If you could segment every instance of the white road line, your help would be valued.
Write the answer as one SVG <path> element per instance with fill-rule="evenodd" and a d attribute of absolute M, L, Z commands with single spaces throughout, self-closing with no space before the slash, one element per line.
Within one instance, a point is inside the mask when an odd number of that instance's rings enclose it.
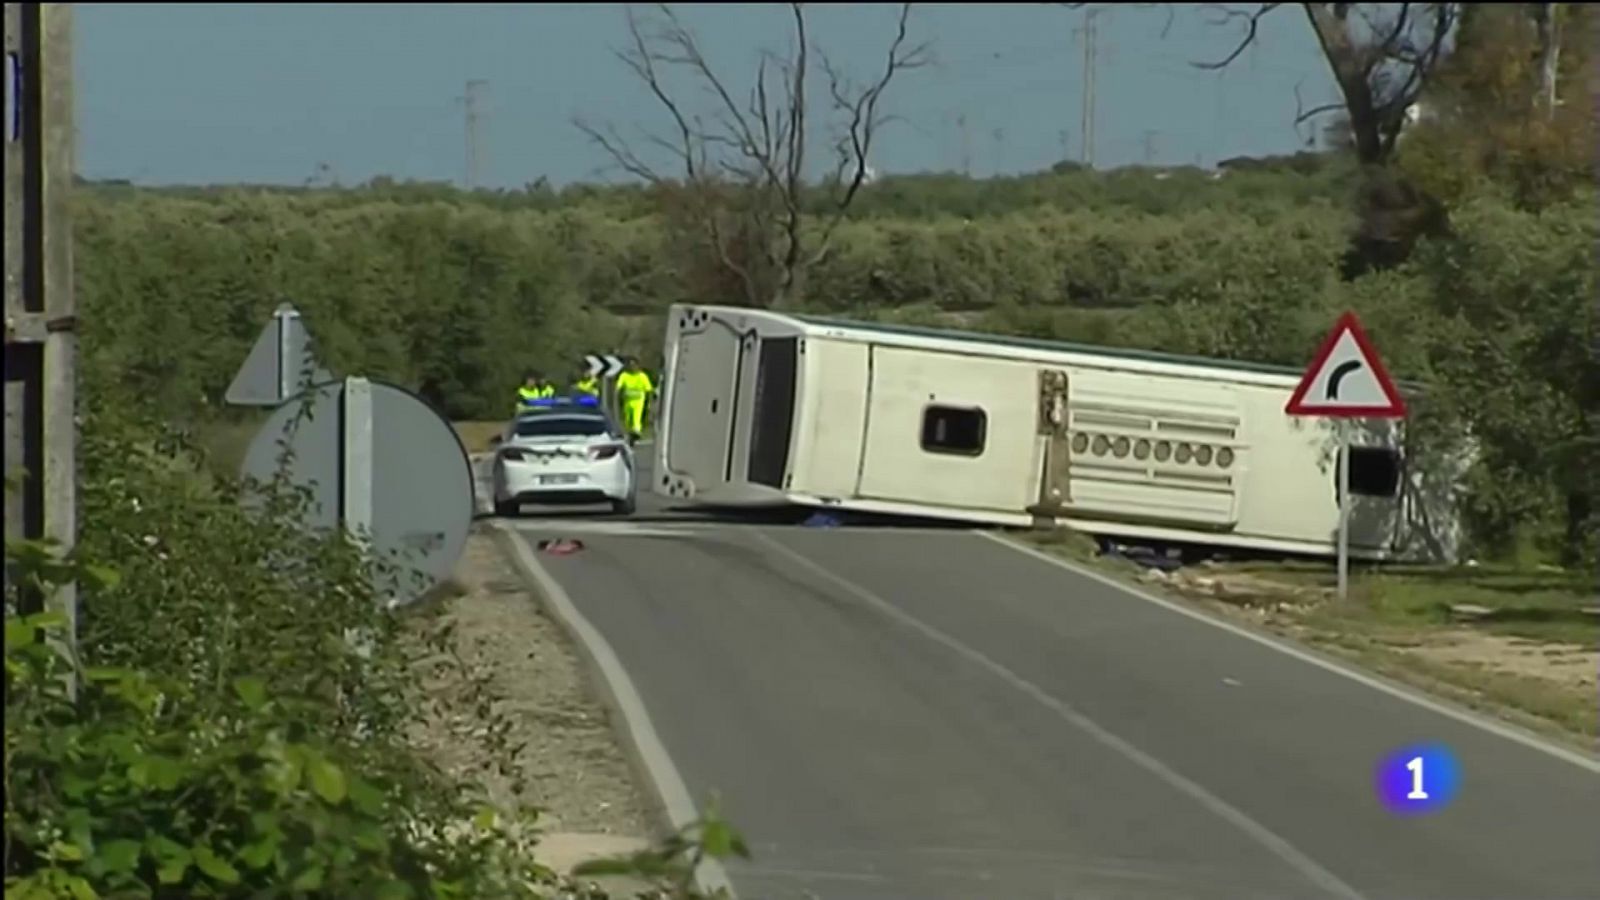
<path fill-rule="evenodd" d="M 1100 743 L 1107 746 L 1231 824 L 1329 894 L 1349 900 L 1362 900 L 1359 892 L 1264 825 L 1120 737 L 1098 725 L 1093 720 L 1000 663 L 904 611 L 897 606 L 753 529 L 752 536 L 821 578 L 830 581 L 870 607 L 952 651 L 995 676 Z"/>
<path fill-rule="evenodd" d="M 699 809 L 654 727 L 644 704 L 622 663 L 601 633 L 583 616 L 564 589 L 537 560 L 527 542 L 513 529 L 497 522 L 497 526 L 509 538 L 518 564 L 538 588 L 553 615 L 586 654 L 601 677 L 601 686 L 610 696 L 613 707 L 624 721 L 636 758 L 641 762 L 674 826 L 682 830 L 699 819 Z M 708 858 L 702 861 L 696 872 L 696 880 L 705 893 L 724 891 L 727 898 L 737 900 L 732 885 L 720 861 Z"/>
<path fill-rule="evenodd" d="M 987 531 L 975 530 L 971 532 L 1022 554 L 1112 587 L 1140 599 L 1254 642 L 1409 703 L 1540 751 L 1594 773 L 1600 773 L 1600 760 L 1549 742 L 1529 732 L 1444 703 L 1299 648 L 1161 597 L 1089 568 Z"/>

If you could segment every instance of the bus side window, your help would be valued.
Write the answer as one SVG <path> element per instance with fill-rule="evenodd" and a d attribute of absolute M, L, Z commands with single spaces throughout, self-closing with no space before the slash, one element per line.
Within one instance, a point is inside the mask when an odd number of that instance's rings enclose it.
<path fill-rule="evenodd" d="M 983 453 L 986 439 L 987 418 L 985 412 L 978 408 L 962 408 L 930 405 L 924 409 L 921 438 L 922 449 L 927 452 L 953 455 L 978 456 Z"/>
<path fill-rule="evenodd" d="M 1349 455 L 1349 488 L 1353 496 L 1394 497 L 1398 495 L 1401 478 L 1401 457 L 1396 449 L 1384 447 L 1350 447 L 1347 451 Z"/>

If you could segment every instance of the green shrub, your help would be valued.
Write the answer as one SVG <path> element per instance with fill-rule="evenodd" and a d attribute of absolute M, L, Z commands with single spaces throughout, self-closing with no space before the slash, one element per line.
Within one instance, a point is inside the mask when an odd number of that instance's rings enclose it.
<path fill-rule="evenodd" d="M 476 785 L 459 783 L 420 759 L 409 742 L 408 728 L 434 712 L 415 704 L 436 702 L 411 685 L 431 667 L 458 665 L 448 630 L 428 627 L 423 643 L 407 637 L 402 615 L 382 602 L 394 567 L 364 557 L 343 533 L 322 534 L 304 529 L 307 497 L 281 481 L 241 486 L 212 479 L 182 433 L 149 422 L 115 390 L 90 390 L 82 441 L 82 536 L 67 558 L 46 543 L 11 540 L 6 543 L 6 891 L 25 898 L 157 897 L 458 898 L 580 896 L 598 900 L 535 863 L 533 821 L 526 812 L 494 810 Z M 698 897 L 682 871 L 693 858 L 741 852 L 732 830 L 713 815 L 621 869 L 679 881 L 676 898 Z M 25 595 L 49 597 L 59 585 L 76 581 L 80 590 L 76 653 L 67 652 L 58 613 L 26 614 Z M 511 760 L 507 722 L 487 681 L 469 677 L 466 696 L 491 723 L 483 739 L 494 759 Z"/>
<path fill-rule="evenodd" d="M 417 791 L 411 773 L 374 765 L 371 759 L 324 739 L 309 724 L 324 713 L 316 703 L 270 693 L 263 677 L 240 677 L 226 684 L 234 701 L 225 708 L 179 682 L 121 668 L 87 667 L 76 703 L 67 697 L 62 679 L 63 658 L 41 639 L 61 622 L 48 616 L 6 619 L 7 700 L 6 895 L 21 898 L 292 896 L 402 898 L 530 895 L 550 874 L 501 851 L 492 810 L 473 818 L 449 819 L 460 807 Z M 438 823 L 469 820 L 475 829 L 452 835 Z"/>
<path fill-rule="evenodd" d="M 403 727 L 417 716 L 408 684 L 425 649 L 402 642 L 397 615 L 378 602 L 385 572 L 362 558 L 343 535 L 320 536 L 301 529 L 304 498 L 280 485 L 260 485 L 253 515 L 240 506 L 236 490 L 206 480 L 183 442 L 112 404 L 85 422 L 81 542 L 71 558 L 61 559 L 47 544 L 7 541 L 6 870 L 8 896 L 41 897 L 359 896 L 414 897 L 530 896 L 549 879 L 469 786 L 455 784 L 413 755 Z M 44 595 L 71 579 L 82 589 L 77 654 L 71 661 L 42 637 L 63 623 L 54 614 L 19 616 L 24 587 Z M 79 673 L 78 696 L 68 697 L 65 674 Z"/>

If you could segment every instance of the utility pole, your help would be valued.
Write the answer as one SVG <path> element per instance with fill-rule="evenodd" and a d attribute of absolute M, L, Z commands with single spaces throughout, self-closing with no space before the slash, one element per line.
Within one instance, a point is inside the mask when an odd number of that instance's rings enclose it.
<path fill-rule="evenodd" d="M 488 81 L 479 79 L 467 81 L 463 100 L 465 108 L 465 137 L 466 151 L 465 185 L 468 190 L 473 190 L 480 186 L 484 167 L 485 143 L 483 137 L 487 112 L 484 108 L 487 97 Z"/>
<path fill-rule="evenodd" d="M 1080 133 L 1082 137 L 1082 162 L 1092 169 L 1094 153 L 1096 41 L 1096 19 L 1101 10 L 1091 7 L 1085 11 L 1083 25 L 1076 30 L 1083 36 L 1083 61 Z"/>
<path fill-rule="evenodd" d="M 73 548 L 76 536 L 76 324 L 68 205 L 75 175 L 70 4 L 5 3 L 4 10 L 6 70 L 4 175 L 5 441 L 6 477 L 21 476 L 21 484 L 5 491 L 6 537 L 53 540 L 63 553 Z M 22 597 L 25 612 L 46 608 L 66 618 L 64 652 L 76 655 L 77 600 L 75 587 L 68 585 L 47 598 Z"/>

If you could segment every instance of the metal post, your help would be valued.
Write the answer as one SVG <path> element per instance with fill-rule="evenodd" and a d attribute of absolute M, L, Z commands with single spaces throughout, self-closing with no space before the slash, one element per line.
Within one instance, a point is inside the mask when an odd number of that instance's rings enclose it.
<path fill-rule="evenodd" d="M 603 376 L 601 380 L 602 396 L 602 404 L 607 413 L 621 423 L 621 414 L 615 379 L 610 376 Z"/>
<path fill-rule="evenodd" d="M 280 308 L 273 316 L 277 332 L 278 350 L 278 395 L 286 400 L 294 395 L 296 382 L 301 373 L 292 370 L 296 361 L 291 344 L 293 324 L 291 320 L 298 317 L 297 313 Z"/>
<path fill-rule="evenodd" d="M 372 385 L 366 378 L 350 377 L 345 379 L 341 401 L 341 435 L 342 451 L 340 475 L 341 483 L 340 499 L 342 520 L 347 533 L 353 538 L 365 541 L 370 534 L 373 505 L 372 479 L 373 445 Z"/>
<path fill-rule="evenodd" d="M 7 492 L 5 510 L 8 536 L 54 539 L 64 552 L 74 547 L 76 532 L 76 326 L 68 204 L 75 171 L 71 41 L 72 11 L 69 4 L 9 4 L 4 5 L 6 85 L 4 242 L 6 339 L 5 358 L 6 458 L 26 469 L 27 480 L 20 490 Z M 76 652 L 77 601 L 74 586 L 66 586 L 48 600 L 48 607 L 68 619 L 66 652 Z"/>
<path fill-rule="evenodd" d="M 1338 474 L 1337 478 L 1339 501 L 1337 547 L 1337 596 L 1340 601 L 1346 600 L 1348 593 L 1348 546 L 1350 507 L 1349 478 L 1349 437 L 1345 429 L 1336 425 L 1339 434 L 1338 443 Z"/>

